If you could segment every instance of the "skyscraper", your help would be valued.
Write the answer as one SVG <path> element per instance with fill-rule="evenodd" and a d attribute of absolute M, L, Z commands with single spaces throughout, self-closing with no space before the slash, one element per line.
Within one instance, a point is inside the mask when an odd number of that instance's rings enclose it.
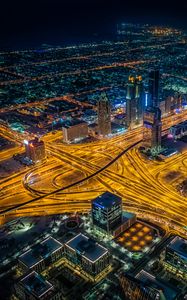
<path fill-rule="evenodd" d="M 151 72 L 150 70 L 149 77 L 149 90 L 151 106 L 156 107 L 158 107 L 159 97 L 159 86 L 160 74 L 159 70 L 152 70 Z"/>
<path fill-rule="evenodd" d="M 34 139 L 29 141 L 24 141 L 26 153 L 26 157 L 27 157 L 35 163 L 40 161 L 44 159 L 45 159 L 45 145 L 43 141 L 39 141 L 39 139 L 37 138 Z"/>
<path fill-rule="evenodd" d="M 129 76 L 129 78 L 127 86 L 126 107 L 126 119 L 127 127 L 131 129 L 135 128 L 142 123 L 142 114 L 143 110 L 142 95 L 143 90 L 142 83 L 142 77 L 140 76 L 135 76 L 137 77 L 131 76 Z"/>
<path fill-rule="evenodd" d="M 94 225 L 105 231 L 109 233 L 118 226 L 121 225 L 122 221 L 122 199 L 114 194 L 113 194 L 109 192 L 106 192 L 101 195 L 92 201 L 92 219 L 93 225 Z"/>
<path fill-rule="evenodd" d="M 146 109 L 144 113 L 143 128 L 143 145 L 147 148 L 152 148 L 161 146 L 161 131 L 162 127 L 161 118 L 161 111 L 159 108 L 155 107 L 150 107 Z"/>
<path fill-rule="evenodd" d="M 109 135 L 111 132 L 111 113 L 110 102 L 107 97 L 106 94 L 107 93 L 102 93 L 98 102 L 97 109 L 98 107 L 98 126 L 99 134 L 105 136 Z"/>

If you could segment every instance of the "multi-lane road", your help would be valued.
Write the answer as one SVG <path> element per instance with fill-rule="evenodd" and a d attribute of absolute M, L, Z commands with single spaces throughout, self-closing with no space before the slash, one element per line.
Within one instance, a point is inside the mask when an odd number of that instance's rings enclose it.
<path fill-rule="evenodd" d="M 187 223 L 186 208 L 186 198 L 180 195 L 173 185 L 172 185 L 164 178 L 170 171 L 183 169 L 183 176 L 186 171 L 185 167 L 187 163 L 187 152 L 169 158 L 164 162 L 157 162 L 148 160 L 141 156 L 138 150 L 139 143 L 142 138 L 142 128 L 138 128 L 121 135 L 87 144 L 71 145 L 66 145 L 61 142 L 61 131 L 54 134 L 50 134 L 44 138 L 46 144 L 47 158 L 44 163 L 28 168 L 1 180 L 0 197 L 1 222 L 17 216 L 50 214 L 63 212 L 86 211 L 90 208 L 90 200 L 106 190 L 108 190 L 119 195 L 123 198 L 124 208 L 128 210 L 134 211 L 139 215 L 147 219 L 161 223 L 164 228 L 169 228 L 176 231 L 182 235 L 186 235 L 184 227 Z M 186 111 L 179 115 L 169 116 L 163 120 L 164 126 L 164 130 L 172 125 L 186 118 Z M 6 133 L 1 131 L 2 135 L 8 137 L 11 133 Z M 23 147 L 17 145 L 21 151 L 23 151 Z M 9 153 L 10 157 L 13 152 L 14 147 Z M 21 141 L 21 136 L 15 138 Z M 3 153 L 1 153 L 1 161 L 3 158 Z"/>

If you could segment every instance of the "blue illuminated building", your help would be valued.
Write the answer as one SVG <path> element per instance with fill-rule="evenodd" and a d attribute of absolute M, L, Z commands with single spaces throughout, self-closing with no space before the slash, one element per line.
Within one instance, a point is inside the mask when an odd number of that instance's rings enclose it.
<path fill-rule="evenodd" d="M 143 106 L 143 110 L 144 110 L 148 107 L 152 106 L 151 96 L 149 90 L 149 84 L 146 84 L 145 82 L 144 86 L 144 90 L 142 98 L 143 98 L 142 104 Z"/>
<path fill-rule="evenodd" d="M 106 192 L 101 195 L 92 201 L 92 217 L 93 225 L 94 225 L 105 231 L 109 233 L 111 232 L 122 223 L 122 200 L 120 197 L 109 192 Z"/>

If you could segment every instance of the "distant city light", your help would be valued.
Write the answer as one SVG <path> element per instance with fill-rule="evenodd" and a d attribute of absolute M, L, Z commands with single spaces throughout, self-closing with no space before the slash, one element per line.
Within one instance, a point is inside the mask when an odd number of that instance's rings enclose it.
<path fill-rule="evenodd" d="M 181 112 L 181 109 L 177 109 L 176 108 L 175 113 L 177 113 L 177 114 Z"/>
<path fill-rule="evenodd" d="M 173 137 L 173 136 L 170 132 L 170 135 L 169 133 L 167 137 L 170 139 L 174 138 Z"/>
<path fill-rule="evenodd" d="M 147 108 L 148 104 L 148 93 L 146 93 L 145 96 L 145 105 Z"/>

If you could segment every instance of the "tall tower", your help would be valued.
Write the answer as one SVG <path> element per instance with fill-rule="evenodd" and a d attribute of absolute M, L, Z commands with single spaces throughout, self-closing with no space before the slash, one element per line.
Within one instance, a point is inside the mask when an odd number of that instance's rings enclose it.
<path fill-rule="evenodd" d="M 98 111 L 98 124 L 99 134 L 105 136 L 109 135 L 111 132 L 111 111 L 110 102 L 107 97 L 106 94 L 107 93 L 102 93 L 99 100 L 97 105 Z"/>
<path fill-rule="evenodd" d="M 144 113 L 143 128 L 143 143 L 144 147 L 149 148 L 153 148 L 161 146 L 161 132 L 162 128 L 161 117 L 161 112 L 160 108 L 156 107 L 150 107 L 146 109 Z"/>
<path fill-rule="evenodd" d="M 160 74 L 159 70 L 152 70 L 151 72 L 150 70 L 149 77 L 149 90 L 151 106 L 156 107 L 160 106 L 159 105 L 159 86 Z"/>
<path fill-rule="evenodd" d="M 135 128 L 142 123 L 142 113 L 143 109 L 142 96 L 143 90 L 142 81 L 142 77 L 140 76 L 135 76 L 137 77 L 131 76 L 129 76 L 128 85 L 127 83 L 127 88 L 126 105 L 127 127 L 131 129 Z"/>

